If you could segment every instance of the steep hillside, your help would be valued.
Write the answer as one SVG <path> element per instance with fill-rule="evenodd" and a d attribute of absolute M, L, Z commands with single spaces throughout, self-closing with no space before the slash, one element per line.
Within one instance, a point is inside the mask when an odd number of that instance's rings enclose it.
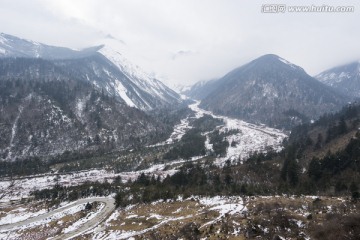
<path fill-rule="evenodd" d="M 264 123 L 270 126 L 280 128 L 290 128 L 295 125 L 317 118 L 324 113 L 338 110 L 346 103 L 348 99 L 308 75 L 302 68 L 291 63 L 275 55 L 265 55 L 245 65 L 234 70 L 227 74 L 222 78 L 216 81 L 217 88 L 203 99 L 200 106 L 216 113 L 240 118 L 249 121 L 257 123 Z"/>
<path fill-rule="evenodd" d="M 330 86 L 346 95 L 356 98 L 360 98 L 360 62 L 356 61 L 349 64 L 344 65 L 332 68 L 321 73 L 314 77 L 326 85 Z"/>
<path fill-rule="evenodd" d="M 130 107 L 113 96 L 109 96 L 102 91 L 98 91 L 91 83 L 83 80 L 81 74 L 82 65 L 77 62 L 78 72 L 70 68 L 71 62 L 55 62 L 39 59 L 9 58 L 0 60 L 0 133 L 1 137 L 0 144 L 0 156 L 2 160 L 11 160 L 33 156 L 46 156 L 73 150 L 96 149 L 101 147 L 122 149 L 126 147 L 155 142 L 164 137 L 168 129 L 138 109 Z M 89 60 L 82 59 L 75 61 L 85 61 Z"/>
<path fill-rule="evenodd" d="M 330 153 L 335 153 L 344 150 L 360 129 L 360 107 L 359 103 L 353 103 L 342 108 L 339 112 L 332 114 L 328 114 L 321 116 L 318 120 L 311 124 L 304 124 L 293 128 L 289 138 L 288 144 L 297 146 L 304 152 L 305 162 L 308 162 L 312 157 L 323 158 Z"/>

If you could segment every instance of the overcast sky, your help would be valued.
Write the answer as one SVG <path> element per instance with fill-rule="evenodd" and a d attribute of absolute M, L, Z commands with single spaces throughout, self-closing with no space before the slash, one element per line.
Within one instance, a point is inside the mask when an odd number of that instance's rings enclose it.
<path fill-rule="evenodd" d="M 243 1 L 237 0 L 92 0 L 0 0 L 0 31 L 20 37 L 53 45 L 75 48 L 79 49 L 102 43 L 111 44 L 123 52 L 127 58 L 148 72 L 154 73 L 171 85 L 175 83 L 186 85 L 199 81 L 221 77 L 234 68 L 267 53 L 274 53 L 304 68 L 311 76 L 331 67 L 360 59 L 360 1 L 356 0 L 321 1 L 317 0 L 308 1 L 254 0 Z M 277 4 L 290 3 L 304 5 L 354 6 L 356 10 L 352 13 L 261 13 L 261 7 L 268 2 Z"/>

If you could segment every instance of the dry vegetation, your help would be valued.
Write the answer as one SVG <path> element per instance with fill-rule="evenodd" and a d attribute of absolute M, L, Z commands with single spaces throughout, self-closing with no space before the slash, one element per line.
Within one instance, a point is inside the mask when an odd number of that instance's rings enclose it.
<path fill-rule="evenodd" d="M 302 197 L 272 196 L 268 197 L 256 197 L 246 198 L 244 211 L 234 213 L 230 211 L 225 213 L 213 208 L 220 205 L 205 205 L 193 197 L 183 201 L 156 202 L 151 204 L 141 204 L 117 210 L 118 215 L 114 219 L 103 224 L 103 237 L 112 236 L 118 239 L 126 239 L 130 237 L 137 239 L 251 239 L 352 239 L 358 239 L 360 228 L 360 204 L 343 198 L 319 197 Z M 93 237 L 93 233 L 77 238 L 80 239 L 88 239 Z M 235 208 L 236 202 L 233 202 Z"/>
<path fill-rule="evenodd" d="M 125 208 L 118 208 L 108 220 L 102 223 L 94 231 L 81 236 L 75 239 L 89 239 L 95 237 L 99 239 L 110 236 L 114 239 L 127 239 L 131 237 L 138 239 L 205 239 L 213 240 L 218 239 L 319 239 L 359 239 L 360 233 L 360 203 L 352 201 L 346 198 L 306 196 L 264 196 L 262 197 L 250 197 L 238 198 L 226 197 L 215 200 L 217 198 L 207 198 L 191 197 L 185 200 L 177 200 L 159 201 L 147 204 L 138 204 L 129 206 Z M 88 214 L 84 210 L 74 214 L 68 215 L 39 226 L 18 230 L 15 238 L 8 239 L 44 239 L 61 234 L 63 230 Z M 32 212 L 39 211 L 45 205 L 36 203 L 28 206 L 27 210 Z M 10 211 L 15 212 L 18 207 L 25 207 L 23 205 L 0 209 L 3 215 Z M 203 200 L 210 200 L 210 204 Z"/>

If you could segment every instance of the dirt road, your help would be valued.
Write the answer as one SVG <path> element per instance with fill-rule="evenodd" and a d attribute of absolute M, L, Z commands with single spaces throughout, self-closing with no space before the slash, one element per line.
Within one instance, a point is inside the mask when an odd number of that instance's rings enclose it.
<path fill-rule="evenodd" d="M 63 240 L 66 239 L 70 239 L 95 227 L 104 220 L 114 211 L 115 207 L 115 203 L 114 198 L 110 197 L 107 198 L 103 197 L 97 197 L 93 198 L 81 199 L 73 203 L 45 214 L 41 215 L 19 222 L 11 224 L 3 225 L 0 226 L 0 231 L 5 231 L 15 229 L 24 225 L 30 224 L 39 221 L 43 220 L 50 217 L 55 214 L 66 210 L 77 205 L 84 204 L 94 202 L 101 202 L 105 204 L 105 206 L 95 217 L 84 224 L 77 229 L 73 231 L 57 236 L 51 239 L 59 239 Z"/>

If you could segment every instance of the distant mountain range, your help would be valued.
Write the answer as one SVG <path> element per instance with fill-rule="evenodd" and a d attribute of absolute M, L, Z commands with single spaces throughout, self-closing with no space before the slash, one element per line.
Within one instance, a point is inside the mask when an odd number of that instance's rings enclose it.
<path fill-rule="evenodd" d="M 69 151 L 78 151 L 102 148 L 115 149 L 139 146 L 165 140 L 172 127 L 151 116 L 150 112 L 177 107 L 184 102 L 178 94 L 125 59 L 123 55 L 111 45 L 101 45 L 79 51 L 66 48 L 47 45 L 0 33 L 0 136 L 0 160 L 11 160 L 33 156 L 46 156 Z M 359 64 L 355 63 L 326 71 L 315 77 L 323 83 L 310 76 L 301 68 L 276 55 L 269 54 L 254 60 L 230 72 L 219 79 L 199 83 L 182 91 L 192 98 L 201 100 L 200 106 L 215 113 L 239 118 L 255 123 L 263 123 L 273 127 L 290 129 L 294 126 L 317 118 L 326 112 L 335 112 L 359 95 Z"/>
<path fill-rule="evenodd" d="M 260 123 L 264 123 L 270 126 L 280 128 L 290 128 L 300 123 L 314 119 L 327 112 L 337 111 L 348 102 L 350 98 L 341 94 L 310 76 L 300 67 L 276 55 L 269 54 L 254 60 L 247 64 L 233 70 L 220 79 L 194 85 L 187 93 L 190 96 L 202 100 L 200 106 L 216 113 L 240 118 L 251 122 Z"/>
<path fill-rule="evenodd" d="M 181 89 L 180 93 L 184 94 L 189 97 L 197 100 L 201 100 L 203 99 L 216 89 L 222 85 L 221 81 L 216 81 L 219 79 L 211 79 L 213 80 L 204 81 L 200 81 L 189 87 Z"/>
<path fill-rule="evenodd" d="M 344 65 L 332 68 L 321 73 L 314 77 L 323 83 L 334 88 L 338 90 L 344 94 L 356 98 L 360 98 L 360 61 L 357 61 Z"/>

